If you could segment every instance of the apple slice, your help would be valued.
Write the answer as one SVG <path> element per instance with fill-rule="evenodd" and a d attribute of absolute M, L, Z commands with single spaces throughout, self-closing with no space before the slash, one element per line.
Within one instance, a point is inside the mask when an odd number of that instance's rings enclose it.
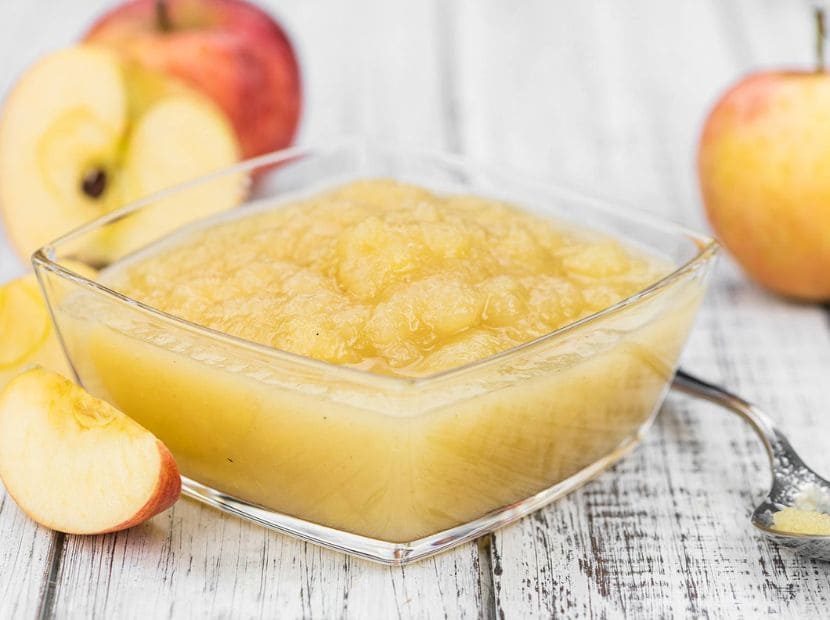
<path fill-rule="evenodd" d="M 132 527 L 169 508 L 180 497 L 181 485 L 180 473 L 170 452 L 153 434 L 107 403 L 93 397 L 61 375 L 36 367 L 11 380 L 0 397 L 0 476 L 7 490 L 24 512 L 37 522 L 52 529 L 68 533 L 89 534 L 112 532 Z"/>
<path fill-rule="evenodd" d="M 38 247 L 98 216 L 148 194 L 237 161 L 239 149 L 232 127 L 219 108 L 209 99 L 170 78 L 125 63 L 115 52 L 91 45 L 84 45 L 50 54 L 25 73 L 11 93 L 0 116 L 0 203 L 11 242 L 25 259 Z M 238 204 L 245 190 L 239 179 L 228 178 L 210 185 L 210 191 L 165 204 L 165 230 L 139 230 L 157 223 L 160 218 L 128 218 L 111 227 L 84 259 L 106 262 L 134 248 L 144 237 L 157 235 L 200 216 Z M 133 244 L 128 248 L 120 247 L 122 242 Z"/>
<path fill-rule="evenodd" d="M 0 285 L 0 391 L 15 376 L 30 366 L 39 365 L 69 377 L 71 371 L 52 324 L 48 309 L 34 274 L 29 274 Z M 73 261 L 62 261 L 65 266 L 87 277 L 94 277 L 96 272 L 87 265 Z"/>
<path fill-rule="evenodd" d="M 38 364 L 58 372 L 69 374 L 68 364 L 54 331 L 50 317 L 36 279 L 33 273 L 8 282 L 0 287 L 0 370 L 0 390 L 13 377 L 30 364 Z"/>

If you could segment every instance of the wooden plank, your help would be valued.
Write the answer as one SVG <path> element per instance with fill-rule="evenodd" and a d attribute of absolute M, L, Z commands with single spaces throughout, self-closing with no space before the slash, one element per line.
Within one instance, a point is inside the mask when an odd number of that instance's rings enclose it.
<path fill-rule="evenodd" d="M 522 8 L 496 2 L 463 2 L 457 21 L 467 24 L 459 45 L 461 143 L 476 158 L 500 162 L 572 184 L 702 227 L 692 156 L 700 126 L 714 97 L 741 74 L 759 66 L 809 61 L 809 20 L 802 5 L 765 2 L 653 2 L 523 3 Z M 749 526 L 748 516 L 768 485 L 764 450 L 741 421 L 708 405 L 672 397 L 644 447 L 586 488 L 495 535 L 491 558 L 497 613 L 503 617 L 660 617 L 709 615 L 748 618 L 777 613 L 790 617 L 819 617 L 825 612 L 830 592 L 825 566 L 773 548 Z M 758 290 L 725 259 L 684 360 L 688 367 L 762 402 L 791 434 L 794 443 L 820 472 L 830 473 L 830 458 L 822 448 L 830 427 L 822 408 L 830 393 L 825 378 L 830 362 L 830 339 L 825 315 L 819 308 L 789 304 Z"/>
<path fill-rule="evenodd" d="M 144 525 L 122 533 L 100 537 L 68 538 L 55 607 L 58 617 L 229 617 L 340 618 L 387 617 L 415 618 L 436 614 L 451 618 L 476 617 L 482 604 L 478 578 L 476 545 L 470 545 L 402 569 L 381 566 L 301 542 L 200 505 L 189 499 L 179 502 L 174 509 Z"/>
<path fill-rule="evenodd" d="M 298 49 L 304 78 L 305 104 L 300 141 L 313 143 L 345 132 L 383 138 L 395 141 L 439 147 L 445 144 L 447 132 L 443 96 L 444 45 L 440 40 L 443 11 L 430 4 L 404 1 L 361 0 L 348 3 L 321 3 L 299 0 L 269 1 L 260 3 L 271 8 L 274 13 L 281 16 Z"/>
<path fill-rule="evenodd" d="M 693 149 L 702 120 L 718 92 L 735 79 L 736 65 L 729 57 L 732 45 L 724 35 L 720 16 L 705 3 L 690 1 L 671 3 L 648 0 L 622 3 L 600 0 L 556 6 L 542 0 L 524 3 L 524 11 L 504 2 L 466 0 L 456 21 L 466 25 L 458 46 L 461 97 L 459 103 L 465 150 L 473 158 L 496 162 L 550 181 L 563 183 L 696 225 L 702 223 L 696 203 L 696 185 L 691 173 Z"/>
<path fill-rule="evenodd" d="M 60 541 L 58 536 L 47 530 L 36 525 L 19 510 L 0 484 L 0 618 L 32 617 L 41 605 L 42 595 L 54 554 Z"/>

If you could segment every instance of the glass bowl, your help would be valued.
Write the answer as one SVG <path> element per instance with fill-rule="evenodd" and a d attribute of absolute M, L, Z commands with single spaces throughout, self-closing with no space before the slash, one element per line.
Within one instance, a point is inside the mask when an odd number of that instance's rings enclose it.
<path fill-rule="evenodd" d="M 76 379 L 90 392 L 114 404 L 157 435 L 172 450 L 182 472 L 185 493 L 215 507 L 313 542 L 384 563 L 401 564 L 436 553 L 502 526 L 575 489 L 611 465 L 636 445 L 662 402 L 703 293 L 718 248 L 711 239 L 666 222 L 557 187 L 526 181 L 502 170 L 486 170 L 455 156 L 402 149 L 349 137 L 320 147 L 293 148 L 252 160 L 158 194 L 93 221 L 36 252 L 32 259 Z M 182 320 L 109 289 L 92 274 L 187 225 L 239 207 L 251 209 L 366 177 L 389 177 L 442 192 L 469 193 L 503 200 L 548 217 L 601 231 L 671 262 L 675 269 L 662 280 L 609 308 L 525 344 L 475 363 L 420 378 L 398 378 L 323 362 L 256 344 Z"/>

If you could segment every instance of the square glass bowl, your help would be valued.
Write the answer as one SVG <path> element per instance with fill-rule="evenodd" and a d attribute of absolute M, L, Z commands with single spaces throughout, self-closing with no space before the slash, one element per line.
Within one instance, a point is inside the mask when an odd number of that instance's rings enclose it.
<path fill-rule="evenodd" d="M 663 400 L 704 290 L 718 248 L 712 240 L 669 223 L 555 187 L 524 181 L 500 170 L 484 170 L 456 157 L 401 149 L 354 139 L 343 139 L 321 147 L 289 149 L 253 160 L 164 192 L 107 215 L 39 250 L 32 259 L 76 379 L 90 392 L 114 404 L 157 435 L 172 450 L 182 472 L 185 493 L 208 504 L 300 538 L 380 562 L 401 564 L 436 553 L 502 526 L 571 491 L 598 474 L 636 445 Z M 330 364 L 249 342 L 172 316 L 107 288 L 92 274 L 187 225 L 214 220 L 224 211 L 270 205 L 360 178 L 390 177 L 441 192 L 474 194 L 506 201 L 546 217 L 598 230 L 670 261 L 675 269 L 659 282 L 607 309 L 537 339 L 481 361 L 426 377 L 398 378 Z"/>

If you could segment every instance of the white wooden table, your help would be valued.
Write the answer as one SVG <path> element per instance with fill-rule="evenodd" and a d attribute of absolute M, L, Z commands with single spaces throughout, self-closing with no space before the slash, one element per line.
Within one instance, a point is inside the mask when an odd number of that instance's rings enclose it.
<path fill-rule="evenodd" d="M 643 446 L 612 470 L 571 496 L 487 538 L 403 569 L 379 566 L 293 540 L 186 500 L 145 525 L 119 534 L 86 538 L 59 535 L 33 525 L 0 490 L 0 617 L 413 617 L 730 617 L 828 617 L 830 601 L 830 565 L 802 559 L 769 545 L 748 524 L 749 513 L 768 485 L 765 453 L 744 423 L 711 406 L 671 396 Z M 274 0 L 271 4 L 295 38 L 306 78 L 306 112 L 300 139 L 307 142 L 344 132 L 357 132 L 453 150 L 583 188 L 704 228 L 694 172 L 695 140 L 709 104 L 733 79 L 758 67 L 810 63 L 812 45 L 810 20 L 803 3 L 779 0 L 569 0 L 435 0 L 431 2 L 391 0 Z M 794 444 L 819 471 L 830 475 L 830 325 L 827 308 L 789 304 L 751 285 L 728 260 L 723 262 L 684 358 L 687 368 L 731 387 L 768 408 L 790 433 Z M 45 51 L 70 44 L 108 1 L 3 0 L 0 10 L 0 88 L 4 93 L 21 70 Z M 21 269 L 5 245 L 0 245 L 0 270 L 4 279 Z"/>

